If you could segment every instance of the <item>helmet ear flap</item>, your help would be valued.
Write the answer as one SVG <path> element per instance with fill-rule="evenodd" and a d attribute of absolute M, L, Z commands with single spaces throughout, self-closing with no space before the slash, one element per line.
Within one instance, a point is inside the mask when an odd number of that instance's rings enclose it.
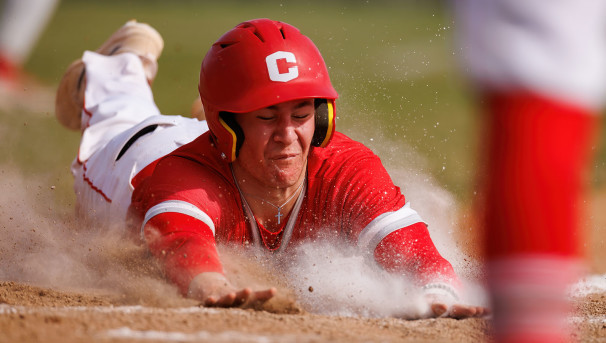
<path fill-rule="evenodd" d="M 234 161 L 237 157 L 240 149 L 243 144 L 245 136 L 243 131 L 240 125 L 236 121 L 234 113 L 222 111 L 223 112 L 219 112 L 219 121 L 224 128 L 231 134 L 232 140 L 230 152 L 230 161 Z"/>
<path fill-rule="evenodd" d="M 314 103 L 315 111 L 315 128 L 312 140 L 311 145 L 315 147 L 323 147 L 327 146 L 334 132 L 335 126 L 335 116 L 334 103 L 332 100 L 322 99 L 315 99 Z"/>

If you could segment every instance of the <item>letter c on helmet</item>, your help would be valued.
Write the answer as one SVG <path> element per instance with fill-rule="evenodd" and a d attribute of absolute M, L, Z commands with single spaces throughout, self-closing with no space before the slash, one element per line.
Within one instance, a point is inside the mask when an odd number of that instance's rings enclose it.
<path fill-rule="evenodd" d="M 269 76 L 272 81 L 285 82 L 292 80 L 298 77 L 298 66 L 289 67 L 288 72 L 284 73 L 280 73 L 277 61 L 281 59 L 285 59 L 289 63 L 296 63 L 296 59 L 294 54 L 290 52 L 280 51 L 271 54 L 266 57 L 266 62 L 268 70 Z"/>

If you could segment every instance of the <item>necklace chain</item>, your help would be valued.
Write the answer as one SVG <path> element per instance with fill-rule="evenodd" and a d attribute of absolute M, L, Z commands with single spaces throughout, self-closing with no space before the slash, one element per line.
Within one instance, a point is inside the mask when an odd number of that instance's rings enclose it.
<path fill-rule="evenodd" d="M 303 181 L 301 183 L 293 193 L 282 205 L 278 206 L 274 204 L 267 200 L 253 194 L 248 193 L 244 193 L 244 194 L 258 199 L 264 202 L 269 204 L 274 207 L 278 210 L 278 213 L 274 216 L 278 219 L 277 223 L 280 224 L 281 222 L 281 217 L 285 215 L 281 213 L 281 209 L 291 201 L 297 194 L 302 187 L 306 180 L 306 176 Z"/>

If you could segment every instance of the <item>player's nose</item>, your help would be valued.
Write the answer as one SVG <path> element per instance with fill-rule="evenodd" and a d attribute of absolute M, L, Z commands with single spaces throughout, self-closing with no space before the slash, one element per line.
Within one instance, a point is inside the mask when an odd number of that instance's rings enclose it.
<path fill-rule="evenodd" d="M 289 115 L 286 116 L 281 116 L 279 120 L 277 121 L 273 136 L 274 141 L 287 145 L 292 143 L 297 139 L 296 128 L 295 124 Z"/>

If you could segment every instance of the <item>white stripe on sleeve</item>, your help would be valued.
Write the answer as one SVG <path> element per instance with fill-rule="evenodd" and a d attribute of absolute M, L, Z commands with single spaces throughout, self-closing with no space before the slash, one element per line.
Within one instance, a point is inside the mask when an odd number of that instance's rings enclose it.
<path fill-rule="evenodd" d="M 380 242 L 389 234 L 397 230 L 423 221 L 419 214 L 410 207 L 410 203 L 406 203 L 402 208 L 396 211 L 383 213 L 368 224 L 361 232 L 358 238 L 358 246 L 362 251 L 366 251 L 372 253 Z"/>
<path fill-rule="evenodd" d="M 159 203 L 148 210 L 143 221 L 140 234 L 142 239 L 145 240 L 144 235 L 144 228 L 147 222 L 155 216 L 160 214 L 169 212 L 185 214 L 201 221 L 207 225 L 212 230 L 213 236 L 215 233 L 215 227 L 211 218 L 205 213 L 197 207 L 184 201 L 176 200 L 170 200 Z"/>

